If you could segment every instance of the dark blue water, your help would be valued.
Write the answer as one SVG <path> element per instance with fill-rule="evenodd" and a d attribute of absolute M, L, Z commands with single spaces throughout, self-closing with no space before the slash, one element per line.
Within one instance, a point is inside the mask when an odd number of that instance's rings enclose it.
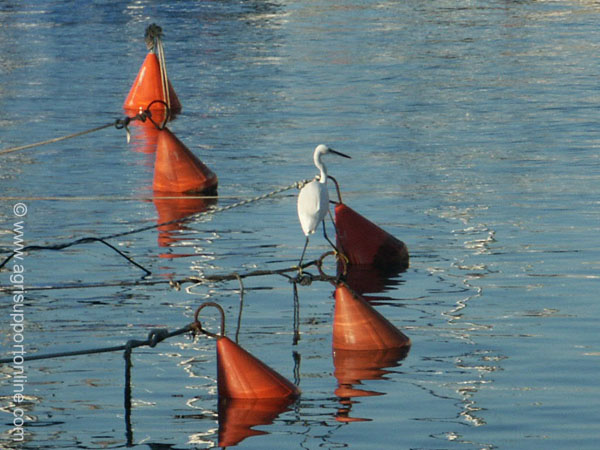
<path fill-rule="evenodd" d="M 122 103 L 145 56 L 144 29 L 152 21 L 162 25 L 169 76 L 184 109 L 169 128 L 218 175 L 221 208 L 315 175 L 311 150 L 323 142 L 353 156 L 353 160 L 328 159 L 328 168 L 341 184 L 347 204 L 409 245 L 412 267 L 386 281 L 384 289 L 367 293 L 385 316 L 412 339 L 413 345 L 405 359 L 353 387 L 381 395 L 340 398 L 331 346 L 333 287 L 324 281 L 298 287 L 300 341 L 294 346 L 294 293 L 289 280 L 277 275 L 246 278 L 239 343 L 303 389 L 301 400 L 254 428 L 264 433 L 242 440 L 241 448 L 592 449 L 600 432 L 600 342 L 597 331 L 600 269 L 599 133 L 597 125 L 600 8 L 595 3 L 562 1 L 308 2 L 3 2 L 0 11 L 0 150 L 100 126 L 123 116 Z M 156 281 L 293 266 L 305 243 L 296 216 L 296 189 L 244 207 L 208 214 L 173 230 L 149 230 L 109 241 L 153 273 L 140 285 L 143 272 L 100 243 L 25 254 L 25 343 L 30 354 L 125 344 L 129 338 L 144 339 L 153 327 L 177 329 L 191 322 L 196 306 L 209 299 L 225 307 L 229 337 L 235 337 L 241 290 L 237 281 L 186 284 L 178 291 Z M 25 400 L 14 404 L 11 366 L 0 366 L 2 447 L 20 448 L 10 434 L 17 405 L 26 413 L 26 448 L 204 448 L 218 446 L 215 340 L 180 336 L 133 352 L 131 413 L 124 408 L 124 362 L 122 352 L 37 361 L 26 364 Z M 154 154 L 145 147 L 143 131 L 135 127 L 130 145 L 123 132 L 110 128 L 75 139 L 0 156 L 0 246 L 5 254 L 14 248 L 14 222 L 21 219 L 26 244 L 52 244 L 89 236 L 106 236 L 158 223 L 165 213 L 159 201 L 151 201 Z M 1 357 L 10 357 L 13 333 L 10 327 L 11 294 L 3 290 Z M 308 257 L 314 259 L 329 249 L 319 233 L 311 241 Z M 12 208 L 21 201 L 29 207 L 26 216 L 17 219 Z M 2 287 L 10 287 L 11 262 L 0 274 Z M 207 311 L 207 326 L 217 328 L 216 315 Z"/>

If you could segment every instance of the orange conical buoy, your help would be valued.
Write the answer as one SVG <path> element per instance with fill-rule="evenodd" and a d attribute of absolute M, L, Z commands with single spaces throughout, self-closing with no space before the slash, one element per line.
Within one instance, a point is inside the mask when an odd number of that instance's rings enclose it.
<path fill-rule="evenodd" d="M 154 191 L 173 193 L 184 193 L 191 194 L 195 193 L 212 194 L 216 193 L 218 182 L 217 176 L 205 165 L 171 132 L 166 127 L 159 132 L 155 164 L 153 186 Z"/>
<path fill-rule="evenodd" d="M 300 392 L 296 386 L 225 336 L 219 336 L 217 342 L 217 376 L 219 397 L 252 399 L 295 398 L 299 396 Z"/>
<path fill-rule="evenodd" d="M 136 112 L 142 110 L 146 110 L 151 103 L 156 100 L 167 102 L 167 99 L 163 91 L 159 59 L 155 53 L 149 52 L 146 57 L 123 105 L 123 109 Z M 175 114 L 180 112 L 182 108 L 178 98 L 169 80 L 167 82 L 171 113 Z M 156 102 L 150 107 L 151 111 L 164 111 L 165 107 L 164 103 Z"/>
<path fill-rule="evenodd" d="M 409 264 L 409 255 L 405 244 L 344 204 L 338 202 L 335 207 L 335 221 L 337 232 L 338 245 L 347 257 L 351 265 L 373 265 L 383 270 L 395 270 L 400 269 L 405 270 Z"/>
<path fill-rule="evenodd" d="M 405 335 L 357 294 L 350 290 L 346 284 L 340 282 L 335 289 L 335 305 L 333 327 L 333 345 L 334 349 L 358 350 L 379 350 L 389 348 L 398 348 L 411 346 L 410 339 Z"/>

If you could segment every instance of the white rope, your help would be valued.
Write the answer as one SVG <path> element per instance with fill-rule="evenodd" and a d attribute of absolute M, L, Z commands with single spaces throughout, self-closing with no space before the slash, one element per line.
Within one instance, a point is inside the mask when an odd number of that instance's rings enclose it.
<path fill-rule="evenodd" d="M 171 109 L 170 95 L 169 91 L 168 80 L 166 65 L 163 46 L 162 41 L 159 36 L 156 39 L 156 45 L 157 55 L 159 60 L 159 64 L 161 77 L 161 81 L 163 94 L 163 98 L 165 99 L 168 108 Z"/>

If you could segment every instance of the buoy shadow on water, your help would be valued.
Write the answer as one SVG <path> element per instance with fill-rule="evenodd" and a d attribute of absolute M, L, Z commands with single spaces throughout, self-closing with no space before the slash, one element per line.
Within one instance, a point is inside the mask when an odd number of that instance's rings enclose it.
<path fill-rule="evenodd" d="M 157 223 L 162 225 L 158 227 L 158 245 L 161 247 L 169 247 L 176 246 L 183 240 L 188 239 L 181 233 L 186 230 L 194 231 L 185 225 L 184 219 L 195 214 L 198 214 L 206 211 L 211 207 L 217 204 L 218 200 L 216 197 L 212 198 L 199 198 L 196 196 L 188 196 L 189 198 L 181 194 L 168 195 L 163 194 L 161 195 L 155 195 L 152 200 L 157 211 Z M 196 252 L 191 254 L 161 254 L 160 257 L 171 258 L 190 256 L 197 256 Z"/>
<path fill-rule="evenodd" d="M 353 291 L 363 296 L 366 300 L 370 301 L 385 298 L 373 296 L 365 296 L 366 293 L 382 293 L 397 288 L 399 285 L 404 284 L 404 280 L 395 278 L 403 272 L 399 270 L 392 272 L 384 272 L 372 265 L 354 265 L 344 264 L 340 262 L 337 267 L 337 273 L 338 279 L 343 279 Z"/>
<path fill-rule="evenodd" d="M 337 421 L 346 422 L 367 421 L 372 419 L 350 417 L 350 412 L 355 398 L 385 395 L 385 393 L 366 389 L 360 387 L 365 380 L 383 380 L 390 371 L 384 369 L 398 366 L 408 353 L 410 347 L 403 347 L 379 350 L 347 350 L 333 349 L 334 375 L 338 383 L 338 388 L 333 392 L 339 399 L 341 406 L 335 416 Z"/>
<path fill-rule="evenodd" d="M 268 434 L 267 431 L 256 430 L 252 427 L 263 425 L 270 425 L 282 413 L 290 410 L 289 406 L 296 400 L 294 398 L 272 399 L 238 399 L 226 398 L 220 397 L 218 405 L 218 420 L 219 424 L 218 437 L 218 447 L 225 447 L 235 446 L 248 437 Z"/>
<path fill-rule="evenodd" d="M 133 121 L 130 123 L 131 139 L 131 146 L 134 151 L 145 154 L 153 154 L 156 152 L 159 133 L 159 129 L 154 124 L 146 122 Z"/>

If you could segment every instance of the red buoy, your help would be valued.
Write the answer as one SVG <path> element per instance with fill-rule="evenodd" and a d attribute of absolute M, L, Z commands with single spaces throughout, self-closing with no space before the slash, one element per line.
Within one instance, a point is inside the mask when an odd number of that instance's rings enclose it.
<path fill-rule="evenodd" d="M 400 269 L 405 270 L 409 264 L 409 255 L 405 244 L 344 204 L 338 202 L 335 207 L 335 221 L 337 232 L 337 245 L 348 258 L 351 265 L 373 265 L 383 270 L 395 270 Z"/>
<path fill-rule="evenodd" d="M 365 300 L 355 293 L 344 283 L 339 283 L 336 288 L 335 295 L 335 305 L 333 325 L 333 349 L 360 350 L 377 350 L 395 348 L 409 347 L 411 343 L 409 338 L 378 312 Z"/>
<path fill-rule="evenodd" d="M 175 135 L 166 128 L 159 132 L 157 143 L 157 150 L 155 163 L 153 187 L 154 191 L 173 193 L 202 194 L 211 195 L 216 193 L 218 182 L 217 176 L 192 153 Z"/>
<path fill-rule="evenodd" d="M 151 103 L 155 101 L 150 108 L 151 112 L 158 111 L 165 111 L 165 103 L 167 103 L 167 99 L 163 89 L 160 66 L 157 55 L 153 52 L 149 52 L 146 57 L 129 92 L 123 105 L 123 109 L 133 112 L 137 114 L 141 110 L 146 110 Z M 180 112 L 182 108 L 178 98 L 169 80 L 167 80 L 169 100 L 171 113 L 175 114 Z"/>
<path fill-rule="evenodd" d="M 258 399 L 291 399 L 296 398 L 300 395 L 300 391 L 296 386 L 225 336 L 219 336 L 217 342 L 217 379 L 219 396 L 229 398 Z"/>
<path fill-rule="evenodd" d="M 218 439 L 218 446 L 222 448 L 235 446 L 248 437 L 267 434 L 267 432 L 252 429 L 252 427 L 263 425 L 270 425 L 282 413 L 288 410 L 288 406 L 295 400 L 291 399 L 236 399 L 220 398 L 218 404 L 218 420 L 219 424 Z"/>

